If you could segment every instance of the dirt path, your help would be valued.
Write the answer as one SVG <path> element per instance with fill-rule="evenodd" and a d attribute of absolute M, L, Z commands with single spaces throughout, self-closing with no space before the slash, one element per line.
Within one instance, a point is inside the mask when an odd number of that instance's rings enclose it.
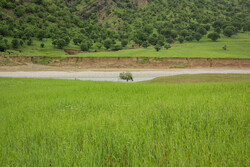
<path fill-rule="evenodd" d="M 154 77 L 167 76 L 183 74 L 192 74 L 213 73 L 220 73 L 222 74 L 231 73 L 250 74 L 250 69 L 178 69 L 158 70 L 149 70 L 151 69 L 144 70 L 146 69 L 140 70 L 136 69 L 136 70 L 131 69 L 129 70 L 120 70 L 114 69 L 116 70 L 108 69 L 110 70 L 100 69 L 96 70 L 94 69 L 90 70 L 74 71 L 64 69 L 63 71 L 49 71 L 45 70 L 37 71 L 30 71 L 26 70 L 14 71 L 4 71 L 0 72 L 0 77 L 10 77 L 31 78 L 107 78 L 118 77 L 120 72 L 128 71 L 132 72 L 133 76 L 136 77 Z"/>

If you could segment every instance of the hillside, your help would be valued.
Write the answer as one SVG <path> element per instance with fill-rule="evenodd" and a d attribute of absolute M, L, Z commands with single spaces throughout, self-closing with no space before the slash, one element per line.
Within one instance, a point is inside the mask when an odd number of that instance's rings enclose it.
<path fill-rule="evenodd" d="M 67 47 L 71 40 L 77 46 L 77 50 L 88 51 L 92 49 L 96 51 L 105 49 L 120 50 L 127 46 L 134 47 L 142 46 L 146 48 L 152 45 L 162 47 L 167 43 L 172 44 L 177 42 L 181 43 L 195 40 L 199 41 L 203 37 L 210 33 L 214 34 L 210 38 L 215 41 L 221 36 L 231 37 L 232 35 L 250 30 L 249 14 L 250 8 L 250 2 L 243 0 L 232 1 L 232 0 L 147 0 L 74 0 L 57 0 L 53 1 L 49 0 L 15 0 L 0 0 L 0 50 L 4 51 L 8 49 L 18 49 L 33 45 L 34 40 L 40 40 L 42 44 L 44 38 L 52 38 L 51 42 L 55 48 L 61 49 Z M 215 34 L 212 32 L 216 32 L 217 37 L 213 38 Z M 47 46 L 43 44 L 42 48 Z"/>

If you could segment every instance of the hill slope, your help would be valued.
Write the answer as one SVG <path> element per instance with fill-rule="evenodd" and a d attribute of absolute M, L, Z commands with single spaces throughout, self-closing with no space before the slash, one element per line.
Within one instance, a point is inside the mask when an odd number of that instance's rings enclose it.
<path fill-rule="evenodd" d="M 179 40 L 180 42 L 185 41 L 199 40 L 210 31 L 214 31 L 219 34 L 222 33 L 227 36 L 231 36 L 236 33 L 250 30 L 249 16 L 250 6 L 250 2 L 243 0 L 234 1 L 230 0 L 148 0 L 77 0 L 29 0 L 25 1 L 21 0 L 17 1 L 13 0 L 2 0 L 0 3 L 0 35 L 5 36 L 9 36 L 19 39 L 12 44 L 0 37 L 0 50 L 3 51 L 11 45 L 14 49 L 28 45 L 32 45 L 32 38 L 34 37 L 40 40 L 44 38 L 52 38 L 53 45 L 58 48 L 62 48 L 68 45 L 72 39 L 77 47 L 77 44 L 81 50 L 86 51 L 94 47 L 97 51 L 101 48 L 120 50 L 129 43 L 146 47 L 150 45 L 165 45 L 165 43 L 173 43 Z"/>

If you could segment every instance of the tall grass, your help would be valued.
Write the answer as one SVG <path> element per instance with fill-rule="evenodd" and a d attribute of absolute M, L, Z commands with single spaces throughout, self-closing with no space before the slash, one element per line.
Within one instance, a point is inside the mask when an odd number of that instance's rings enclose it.
<path fill-rule="evenodd" d="M 249 101 L 250 97 L 249 82 L 234 83 L 170 84 L 172 85 L 139 83 L 133 84 L 68 80 L 26 79 L 16 79 L 0 78 L 0 166 L 135 166 L 248 166 L 249 150 Z"/>

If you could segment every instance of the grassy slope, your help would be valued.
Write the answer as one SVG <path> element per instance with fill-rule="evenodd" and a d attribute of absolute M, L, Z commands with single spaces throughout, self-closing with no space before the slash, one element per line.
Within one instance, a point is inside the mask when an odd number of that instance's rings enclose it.
<path fill-rule="evenodd" d="M 154 48 L 150 48 L 144 49 L 145 48 L 135 49 L 131 49 L 123 50 L 116 52 L 97 52 L 83 53 L 73 56 L 82 57 L 192 57 L 215 58 L 250 58 L 250 31 L 245 33 L 240 33 L 229 38 L 224 36 L 216 42 L 211 42 L 211 40 L 205 37 L 199 42 L 193 41 L 195 42 L 186 42 L 182 44 L 177 43 L 172 45 L 172 48 L 168 50 L 164 49 L 163 48 L 160 52 L 156 52 Z M 55 49 L 52 45 L 50 39 L 44 39 L 45 47 L 43 50 L 40 46 L 41 41 L 34 41 L 34 46 L 27 46 L 23 49 L 21 49 L 22 53 L 17 52 L 17 55 L 32 56 L 57 56 L 68 57 L 63 50 Z M 79 46 L 77 46 L 72 43 L 66 48 L 69 49 L 79 50 Z M 221 47 L 225 45 L 228 45 L 228 50 L 224 51 Z"/>
<path fill-rule="evenodd" d="M 235 82 L 250 81 L 250 74 L 186 74 L 184 75 L 180 75 L 163 77 L 159 77 L 149 81 L 145 81 L 143 82 L 150 83 L 192 83 L 211 82 Z"/>
<path fill-rule="evenodd" d="M 248 144 L 249 100 L 250 96 L 249 82 L 238 83 L 188 84 L 152 84 L 138 83 L 134 84 L 103 82 L 86 82 L 74 80 L 22 79 L 16 79 L 0 78 L 0 166 L 51 166 L 101 166 L 212 166 L 248 166 Z"/>

